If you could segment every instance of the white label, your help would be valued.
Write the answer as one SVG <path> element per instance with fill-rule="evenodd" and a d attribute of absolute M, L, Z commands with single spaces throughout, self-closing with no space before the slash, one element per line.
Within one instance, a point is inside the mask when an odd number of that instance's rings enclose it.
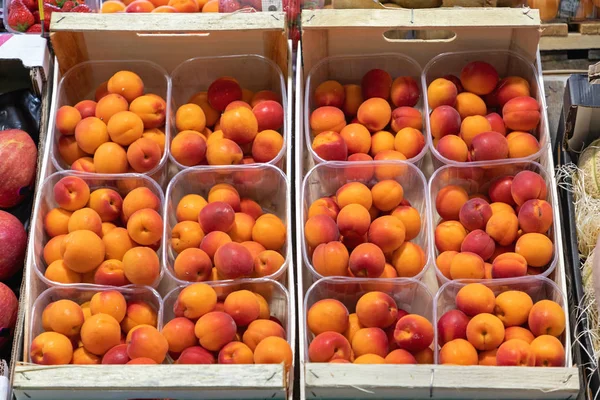
<path fill-rule="evenodd" d="M 262 0 L 262 10 L 265 11 L 274 12 L 279 11 L 283 11 L 282 2 L 282 0 Z"/>

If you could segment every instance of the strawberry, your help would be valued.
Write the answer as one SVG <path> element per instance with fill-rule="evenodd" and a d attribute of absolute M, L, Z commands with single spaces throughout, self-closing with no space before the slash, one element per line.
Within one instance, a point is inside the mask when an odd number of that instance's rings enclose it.
<path fill-rule="evenodd" d="M 42 27 L 40 23 L 37 23 L 33 25 L 25 32 L 30 33 L 41 33 L 41 29 Z"/>
<path fill-rule="evenodd" d="M 38 1 L 36 0 L 22 0 L 25 6 L 32 12 L 38 10 Z"/>
<path fill-rule="evenodd" d="M 38 10 L 37 10 L 33 12 L 34 20 L 34 24 L 37 24 L 41 22 L 40 18 L 40 14 Z"/>
<path fill-rule="evenodd" d="M 54 5 L 52 6 L 57 6 L 57 1 L 55 0 L 43 0 L 43 3 L 45 4 Z"/>
<path fill-rule="evenodd" d="M 45 4 L 44 5 L 44 22 L 43 20 L 45 30 L 49 32 L 50 26 L 50 22 L 52 13 L 55 12 L 59 12 L 62 10 L 58 7 L 47 3 Z"/>
<path fill-rule="evenodd" d="M 91 12 L 90 8 L 86 5 L 84 3 L 73 8 L 71 11 L 72 12 L 86 13 L 90 13 Z"/>
<path fill-rule="evenodd" d="M 26 31 L 30 26 L 34 24 L 34 19 L 33 15 L 29 9 L 25 5 L 21 0 L 13 0 L 10 5 L 8 11 L 8 24 L 11 28 L 16 30 L 22 32 Z"/>
<path fill-rule="evenodd" d="M 62 12 L 67 12 L 71 11 L 75 6 L 76 8 L 76 4 L 75 2 L 71 0 L 68 0 L 64 2 L 61 9 Z"/>

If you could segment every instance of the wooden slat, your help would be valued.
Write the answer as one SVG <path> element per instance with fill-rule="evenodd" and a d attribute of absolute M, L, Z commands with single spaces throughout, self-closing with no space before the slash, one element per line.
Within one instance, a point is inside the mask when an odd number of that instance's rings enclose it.
<path fill-rule="evenodd" d="M 600 49 L 600 38 L 596 35 L 583 35 L 579 33 L 569 33 L 568 35 L 563 37 L 547 36 L 542 37 L 540 41 L 540 50 L 572 50 L 595 49 Z"/>
<path fill-rule="evenodd" d="M 443 0 L 443 7 L 497 7 L 497 0 Z"/>
<path fill-rule="evenodd" d="M 246 399 L 271 398 L 282 399 L 286 397 L 285 371 L 282 365 L 190 365 L 116 366 L 52 366 L 48 367 L 27 365 L 18 365 L 15 370 L 14 381 L 14 393 L 18 399 L 61 399 L 65 400 L 85 398 L 87 400 L 141 398 L 151 396 L 155 397 L 185 399 L 198 398 L 201 390 L 202 398 L 221 399 Z"/>
<path fill-rule="evenodd" d="M 541 368 L 501 367 L 494 373 L 490 373 L 490 367 L 483 366 L 465 367 L 461 366 L 389 365 L 382 366 L 372 365 L 315 364 L 310 362 L 306 367 L 306 398 L 326 398 L 330 399 L 359 398 L 371 399 L 420 398 L 428 398 L 463 399 L 467 398 L 490 399 L 526 399 L 549 398 L 562 399 L 575 398 L 579 390 L 579 370 L 575 368 Z"/>
<path fill-rule="evenodd" d="M 542 36 L 568 36 L 568 25 L 565 23 L 547 23 L 542 25 Z"/>

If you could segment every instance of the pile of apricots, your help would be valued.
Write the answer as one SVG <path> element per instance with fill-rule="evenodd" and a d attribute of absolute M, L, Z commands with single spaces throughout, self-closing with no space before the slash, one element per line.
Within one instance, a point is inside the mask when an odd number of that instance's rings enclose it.
<path fill-rule="evenodd" d="M 144 94 L 144 82 L 136 73 L 129 71 L 118 71 L 106 82 L 100 85 L 95 92 L 95 100 L 83 100 L 73 106 L 61 106 L 56 115 L 56 129 L 61 135 L 58 141 L 58 153 L 63 162 L 69 165 L 71 169 L 86 172 L 111 174 L 132 172 L 147 173 L 159 165 L 164 152 L 165 142 L 164 127 L 167 109 L 165 99 L 155 94 Z"/>
<path fill-rule="evenodd" d="M 215 13 L 220 12 L 220 4 L 220 0 L 122 0 L 110 0 L 102 2 L 101 13 L 119 13 L 123 12 L 130 13 L 193 13 L 202 12 L 206 13 L 211 12 Z M 246 0 L 249 7 L 256 0 Z M 233 12 L 231 11 L 221 11 L 222 12 Z M 242 8 L 238 4 L 238 9 Z M 258 3 L 262 5 L 259 0 Z"/>
<path fill-rule="evenodd" d="M 450 75 L 433 80 L 427 88 L 428 103 L 431 111 L 429 118 L 434 147 L 446 159 L 460 162 L 473 161 L 482 161 L 529 157 L 540 151 L 540 144 L 534 135 L 541 118 L 540 106 L 535 98 L 531 97 L 530 83 L 524 78 L 517 76 L 511 76 L 500 79 L 497 70 L 488 63 L 481 61 L 468 63 L 461 71 L 460 78 Z"/>
<path fill-rule="evenodd" d="M 310 204 L 304 228 L 305 245 L 315 271 L 322 276 L 347 276 L 377 278 L 414 277 L 424 269 L 427 259 L 424 249 L 410 241 L 417 237 L 421 230 L 421 215 L 404 197 L 404 187 L 394 179 L 385 179 L 377 182 L 371 188 L 360 182 L 350 182 L 339 188 L 334 196 L 321 198 Z"/>
<path fill-rule="evenodd" d="M 168 343 L 169 356 L 178 364 L 277 364 L 284 363 L 287 369 L 291 366 L 293 357 L 292 350 L 286 339 L 286 331 L 277 318 L 271 316 L 268 302 L 261 294 L 248 290 L 237 290 L 223 296 L 218 296 L 214 288 L 202 283 L 196 283 L 182 289 L 173 307 L 175 317 L 164 325 L 162 332 Z M 219 297 L 224 297 L 224 301 L 219 301 Z"/>
<path fill-rule="evenodd" d="M 315 336 L 310 343 L 308 353 L 311 362 L 349 363 L 362 364 L 433 364 L 433 352 L 431 347 L 434 337 L 433 324 L 423 316 L 409 313 L 397 307 L 395 300 L 389 294 L 379 291 L 371 291 L 360 297 L 355 306 L 355 312 L 350 314 L 348 308 L 340 301 L 329 298 L 318 301 L 311 306 L 307 314 L 307 328 Z"/>
<path fill-rule="evenodd" d="M 247 277 L 268 277 L 278 272 L 286 261 L 282 253 L 286 238 L 286 226 L 276 215 L 264 212 L 259 204 L 248 198 L 241 198 L 235 187 L 229 184 L 221 183 L 211 188 L 206 199 L 198 194 L 186 194 L 176 205 L 176 218 L 178 222 L 171 230 L 171 246 L 176 255 L 173 268 L 174 275 L 181 280 L 196 282 L 211 280 L 232 279 Z"/>
<path fill-rule="evenodd" d="M 310 128 L 313 136 L 312 149 L 322 159 L 328 161 L 347 161 L 400 160 L 411 159 L 419 155 L 425 147 L 425 139 L 422 133 L 423 125 L 421 112 L 415 108 L 421 96 L 419 85 L 412 77 L 406 76 L 398 77 L 393 80 L 389 73 L 380 69 L 374 69 L 367 72 L 363 77 L 360 85 L 354 84 L 343 85 L 333 80 L 324 81 L 314 90 L 313 103 L 316 108 L 310 115 Z"/>
<path fill-rule="evenodd" d="M 553 258 L 554 250 L 553 242 L 548 236 L 553 223 L 553 207 L 546 201 L 547 189 L 544 179 L 536 172 L 524 170 L 515 175 L 502 176 L 492 180 L 486 193 L 481 193 L 471 196 L 463 187 L 456 185 L 445 186 L 436 194 L 435 205 L 437 212 L 442 219 L 435 229 L 435 245 L 439 254 L 436 260 L 437 269 L 448 279 L 483 279 L 512 278 L 540 274 L 545 271 Z"/>
<path fill-rule="evenodd" d="M 178 107 L 175 117 L 177 132 L 171 143 L 171 154 L 176 161 L 184 166 L 205 165 L 227 165 L 269 162 L 277 157 L 283 148 L 284 140 L 280 132 L 284 124 L 284 112 L 279 95 L 272 91 L 266 90 L 255 93 L 247 89 L 243 89 L 235 79 L 230 77 L 221 77 L 211 83 L 206 92 L 200 92 L 193 95 L 187 103 Z"/>
<path fill-rule="evenodd" d="M 44 228 L 49 238 L 43 249 L 43 257 L 47 266 L 44 275 L 50 281 L 67 284 L 90 283 L 103 285 L 122 286 L 130 284 L 154 285 L 159 277 L 161 268 L 157 251 L 160 247 L 162 237 L 163 221 L 160 213 L 161 207 L 160 199 L 147 187 L 138 187 L 132 190 L 123 198 L 115 189 L 101 188 L 92 191 L 84 180 L 75 176 L 66 176 L 58 181 L 53 188 L 54 201 L 59 206 L 48 211 L 44 218 Z"/>
<path fill-rule="evenodd" d="M 527 293 L 517 290 L 505 290 L 497 295 L 488 287 L 478 282 L 461 287 L 456 296 L 455 303 L 457 308 L 446 312 L 437 320 L 438 340 L 440 348 L 439 364 L 472 365 L 560 367 L 565 365 L 565 348 L 559 339 L 565 329 L 565 313 L 559 304 L 551 300 L 541 300 L 534 303 Z"/>
<path fill-rule="evenodd" d="M 65 299 L 53 302 L 46 306 L 41 316 L 44 332 L 34 338 L 30 347 L 30 356 L 33 363 L 46 365 L 77 364 L 158 364 L 164 361 L 167 351 L 166 340 L 157 329 L 157 311 L 152 305 L 140 300 L 127 300 L 122 293 L 114 290 L 96 292 L 90 300 L 81 304 Z"/>

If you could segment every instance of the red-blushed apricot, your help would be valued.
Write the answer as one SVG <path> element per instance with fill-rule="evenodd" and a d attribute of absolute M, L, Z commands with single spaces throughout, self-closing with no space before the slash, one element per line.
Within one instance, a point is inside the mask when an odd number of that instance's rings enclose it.
<path fill-rule="evenodd" d="M 461 71 L 460 79 L 462 85 L 466 91 L 474 93 L 478 95 L 485 95 L 490 93 L 495 89 L 499 79 L 498 73 L 494 67 L 488 63 L 481 61 L 475 61 L 466 65 Z"/>
<path fill-rule="evenodd" d="M 501 133 L 490 131 L 488 132 L 484 132 L 479 134 L 473 138 L 470 149 L 470 161 L 486 161 L 491 160 L 504 159 L 508 157 L 509 149 L 507 140 Z"/>
<path fill-rule="evenodd" d="M 449 105 L 443 105 L 435 108 L 430 115 L 430 129 L 434 138 L 440 139 L 448 135 L 458 135 L 461 127 L 461 116 L 456 109 Z"/>
<path fill-rule="evenodd" d="M 348 204 L 341 209 L 337 217 L 337 225 L 341 235 L 345 236 L 354 234 L 361 236 L 367 233 L 368 230 L 371 223 L 371 218 L 368 210 L 359 204 Z"/>
<path fill-rule="evenodd" d="M 344 114 L 339 108 L 328 106 L 324 106 L 316 109 L 311 113 L 310 120 L 310 125 L 313 136 L 315 136 L 322 132 L 328 131 L 339 132 L 346 126 L 346 122 Z"/>
<path fill-rule="evenodd" d="M 382 131 L 387 126 L 390 121 L 392 112 L 391 108 L 388 102 L 382 98 L 378 97 L 370 98 L 362 103 L 358 109 L 357 116 L 359 122 L 372 132 Z"/>
<path fill-rule="evenodd" d="M 508 278 L 524 276 L 527 274 L 527 263 L 525 258 L 516 253 L 510 252 L 506 252 L 495 257 L 492 264 L 492 277 L 496 279 L 501 278 Z"/>
<path fill-rule="evenodd" d="M 530 96 L 530 86 L 527 80 L 518 76 L 510 76 L 500 80 L 496 88 L 492 94 L 495 98 L 499 106 L 502 107 L 510 100 L 516 97 L 526 96 Z"/>
<path fill-rule="evenodd" d="M 512 130 L 522 131 L 526 132 L 535 129 L 538 125 L 541 118 L 540 107 L 538 103 L 534 98 L 527 96 L 519 96 L 511 99 L 503 106 L 502 111 L 503 119 L 507 127 Z"/>
<path fill-rule="evenodd" d="M 492 202 L 497 203 L 503 203 L 509 206 L 516 205 L 512 195 L 512 187 L 514 178 L 511 176 L 503 176 L 505 177 L 500 177 L 492 181 L 488 190 L 488 194 Z M 512 211 L 514 215 L 514 210 L 510 207 Z"/>
<path fill-rule="evenodd" d="M 240 290 L 230 293 L 226 298 L 224 304 L 224 311 L 232 317 L 238 327 L 248 325 L 253 321 L 259 318 L 260 312 L 260 305 L 257 298 L 254 293 L 248 290 Z"/>
<path fill-rule="evenodd" d="M 396 107 L 400 107 L 404 106 L 409 107 L 413 107 L 417 104 L 420 97 L 420 91 L 417 82 L 412 77 L 406 76 L 398 77 L 392 82 L 390 97 L 392 102 Z"/>
<path fill-rule="evenodd" d="M 511 187 L 511 194 L 516 204 L 520 206 L 524 204 L 527 200 L 536 199 L 544 200 L 547 195 L 547 188 L 544 179 L 538 174 L 532 171 L 525 170 L 518 173 L 514 178 Z"/>
<path fill-rule="evenodd" d="M 432 323 L 425 318 L 416 314 L 410 314 L 401 318 L 397 321 L 394 333 L 394 338 L 398 347 L 412 352 L 422 350 L 430 346 L 433 341 L 434 335 Z"/>
<path fill-rule="evenodd" d="M 254 262 L 250 253 L 245 247 L 238 243 L 232 242 L 225 244 L 218 248 L 214 255 L 214 265 L 217 270 L 220 277 L 227 279 L 235 279 L 251 275 L 254 266 Z"/>
<path fill-rule="evenodd" d="M 459 219 L 462 225 L 467 229 L 471 231 L 481 229 L 485 229 L 487 223 L 492 215 L 492 210 L 488 202 L 479 198 L 474 198 L 467 201 L 461 208 L 459 212 Z"/>
<path fill-rule="evenodd" d="M 308 211 L 308 219 L 316 215 L 322 214 L 326 215 L 335 220 L 336 220 L 340 209 L 337 204 L 332 198 L 328 197 L 322 197 L 311 204 Z"/>
<path fill-rule="evenodd" d="M 346 142 L 341 135 L 333 131 L 325 131 L 316 135 L 312 143 L 312 148 L 318 156 L 327 161 L 346 161 L 348 154 L 348 150 Z"/>
<path fill-rule="evenodd" d="M 450 74 L 443 76 L 443 78 L 451 82 L 456 86 L 458 94 L 464 91 L 464 89 L 460 80 L 457 76 Z"/>
<path fill-rule="evenodd" d="M 70 340 L 65 336 L 59 333 L 53 332 L 43 332 L 34 338 L 30 347 L 30 356 L 32 361 L 37 364 L 46 365 L 61 365 L 70 363 L 73 355 L 73 347 Z"/>
<path fill-rule="evenodd" d="M 493 239 L 486 233 L 482 229 L 477 229 L 470 232 L 465 238 L 461 245 L 461 252 L 471 252 L 476 254 L 480 256 L 484 261 L 489 259 L 493 254 L 495 250 L 495 243 Z"/>
<path fill-rule="evenodd" d="M 390 96 L 390 92 L 392 84 L 392 79 L 389 73 L 381 69 L 372 69 L 363 76 L 361 82 L 362 94 L 365 100 L 372 98 L 381 98 L 387 100 Z"/>
<path fill-rule="evenodd" d="M 378 291 L 374 291 L 363 294 L 356 304 L 356 314 L 361 325 L 365 327 L 376 327 L 384 329 L 392 325 L 397 320 L 398 310 L 395 300 L 386 293 Z"/>
<path fill-rule="evenodd" d="M 411 107 L 398 107 L 392 111 L 391 122 L 391 127 L 393 132 L 398 132 L 405 128 L 412 128 L 421 132 L 423 129 L 422 115 L 419 110 Z"/>
<path fill-rule="evenodd" d="M 357 246 L 351 253 L 349 259 L 349 269 L 355 277 L 366 277 L 377 278 L 382 274 L 385 266 L 385 256 L 382 250 L 377 245 L 370 243 L 364 243 Z"/>
<path fill-rule="evenodd" d="M 169 348 L 168 340 L 154 327 L 146 325 L 139 325 L 130 331 L 127 336 L 126 343 L 128 345 L 127 352 L 128 356 L 133 360 L 140 358 L 148 358 L 157 364 L 163 363 Z"/>
<path fill-rule="evenodd" d="M 350 344 L 344 336 L 336 332 L 325 332 L 316 336 L 310 343 L 308 352 L 310 362 L 329 362 L 338 359 L 344 359 L 348 361 L 352 360 L 352 349 Z"/>
<path fill-rule="evenodd" d="M 461 245 L 467 234 L 465 228 L 457 221 L 444 221 L 437 226 L 434 234 L 435 238 L 434 238 L 436 247 L 439 252 L 452 251 L 460 251 Z"/>
<path fill-rule="evenodd" d="M 528 326 L 534 336 L 547 335 L 558 337 L 564 332 L 565 326 L 565 313 L 561 306 L 556 302 L 549 300 L 540 300 L 533 305 L 528 317 Z"/>
<path fill-rule="evenodd" d="M 436 147 L 441 156 L 453 161 L 464 162 L 468 161 L 468 156 L 469 156 L 467 144 L 459 136 L 453 135 L 446 135 L 440 139 Z"/>
<path fill-rule="evenodd" d="M 519 209 L 518 218 L 519 226 L 524 233 L 546 233 L 552 225 L 553 221 L 553 213 L 552 206 L 544 200 L 537 199 L 533 199 L 525 202 Z"/>
<path fill-rule="evenodd" d="M 451 279 L 450 268 L 451 262 L 454 256 L 458 254 L 458 251 L 443 251 L 437 256 L 436 261 L 436 265 L 440 273 L 448 279 Z"/>
<path fill-rule="evenodd" d="M 515 245 L 515 252 L 523 257 L 526 261 L 528 266 L 535 267 L 543 267 L 550 263 L 554 254 L 554 247 L 552 241 L 545 235 L 538 233 L 527 233 L 520 236 Z"/>
<path fill-rule="evenodd" d="M 470 319 L 466 314 L 459 310 L 450 310 L 443 314 L 437 323 L 438 337 L 438 342 L 441 346 L 450 341 L 457 339 L 466 339 L 466 329 Z"/>
<path fill-rule="evenodd" d="M 521 339 L 512 339 L 501 344 L 497 351 L 496 360 L 498 366 L 535 366 L 535 356 L 531 349 L 531 345 Z"/>
<path fill-rule="evenodd" d="M 235 338 L 236 330 L 236 325 L 232 317 L 225 312 L 213 311 L 204 315 L 196 322 L 195 333 L 199 340 L 201 346 L 210 351 L 217 351 Z"/>
<path fill-rule="evenodd" d="M 466 285 L 459 290 L 456 296 L 456 304 L 458 309 L 470 317 L 483 313 L 493 313 L 495 306 L 495 296 L 492 290 L 483 284 L 477 283 L 472 283 Z"/>
<path fill-rule="evenodd" d="M 477 350 L 491 350 L 499 346 L 504 341 L 504 326 L 501 320 L 493 314 L 482 313 L 472 317 L 467 326 L 467 339 Z"/>
<path fill-rule="evenodd" d="M 469 252 L 462 252 L 454 256 L 450 264 L 450 275 L 452 279 L 483 279 L 485 274 L 484 260 L 477 254 Z"/>
<path fill-rule="evenodd" d="M 344 304 L 337 300 L 333 299 L 323 299 L 313 304 L 309 309 L 307 313 L 307 324 L 312 333 L 316 335 L 329 331 L 343 333 L 347 330 L 349 323 L 348 311 Z"/>
<path fill-rule="evenodd" d="M 469 200 L 468 194 L 464 188 L 456 185 L 448 185 L 439 190 L 436 196 L 436 209 L 441 218 L 445 220 L 458 220 L 461 207 Z"/>
<path fill-rule="evenodd" d="M 354 123 L 345 126 L 339 133 L 346 145 L 347 149 L 347 154 L 349 155 L 357 153 L 368 153 L 371 146 L 371 135 L 367 128 L 360 124 Z"/>
<path fill-rule="evenodd" d="M 475 94 L 468 92 L 464 92 L 456 95 L 456 102 L 455 107 L 459 114 L 462 120 L 467 117 L 477 115 L 485 116 L 487 113 L 487 108 L 485 103 L 480 97 Z"/>
<path fill-rule="evenodd" d="M 485 118 L 489 121 L 491 127 L 491 131 L 494 131 L 506 136 L 507 131 L 502 118 L 499 114 L 495 113 L 491 113 L 485 116 Z M 509 147 L 510 149 L 510 145 L 509 143 Z M 509 152 L 510 154 L 510 150 L 509 148 Z"/>
<path fill-rule="evenodd" d="M 342 108 L 345 100 L 345 94 L 344 87 L 338 82 L 334 80 L 328 80 L 318 85 L 314 91 L 313 96 L 315 103 L 317 107 L 327 106 L 331 106 L 339 108 Z"/>
<path fill-rule="evenodd" d="M 219 231 L 215 231 L 207 234 L 203 239 L 200 245 L 200 249 L 204 251 L 213 260 L 216 252 L 222 245 L 232 242 L 230 237 L 224 232 Z"/>
<path fill-rule="evenodd" d="M 369 227 L 368 234 L 368 240 L 379 247 L 384 253 L 392 252 L 400 247 L 404 243 L 405 235 L 405 228 L 401 220 L 392 216 L 381 216 L 373 221 Z"/>
<path fill-rule="evenodd" d="M 455 339 L 444 344 L 439 353 L 439 360 L 440 364 L 467 365 L 478 365 L 478 353 L 474 346 L 465 339 Z"/>
<path fill-rule="evenodd" d="M 457 89 L 455 85 L 450 81 L 446 79 L 442 78 L 438 78 L 431 82 L 428 87 L 427 92 L 428 97 L 428 101 L 430 108 L 434 109 L 437 107 L 445 105 L 450 106 L 454 106 L 456 101 L 457 95 Z"/>
<path fill-rule="evenodd" d="M 339 230 L 334 220 L 328 216 L 320 214 L 322 215 L 316 215 L 308 219 L 304 227 L 304 231 L 306 243 L 312 248 L 314 248 L 320 244 L 336 241 L 339 239 Z"/>
<path fill-rule="evenodd" d="M 505 341 L 513 339 L 518 339 L 526 341 L 527 343 L 531 343 L 534 339 L 533 334 L 528 329 L 518 326 L 512 326 L 505 329 Z"/>

